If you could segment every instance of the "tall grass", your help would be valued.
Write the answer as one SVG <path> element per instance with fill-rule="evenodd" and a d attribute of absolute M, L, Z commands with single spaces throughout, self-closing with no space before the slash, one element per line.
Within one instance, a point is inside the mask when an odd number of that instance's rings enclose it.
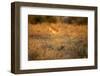
<path fill-rule="evenodd" d="M 87 41 L 88 43 L 87 38 L 87 25 L 79 24 L 62 24 L 61 22 L 57 23 L 47 23 L 43 22 L 45 23 L 31 24 L 29 24 L 28 31 L 28 56 L 29 60 L 39 60 L 56 59 L 68 59 L 83 58 L 87 58 L 88 56 L 87 51 L 88 48 Z"/>

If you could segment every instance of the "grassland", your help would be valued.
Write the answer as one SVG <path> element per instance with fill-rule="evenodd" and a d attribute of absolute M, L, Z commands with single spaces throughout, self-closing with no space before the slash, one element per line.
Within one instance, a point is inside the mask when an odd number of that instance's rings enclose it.
<path fill-rule="evenodd" d="M 28 24 L 28 56 L 29 60 L 43 60 L 60 59 L 71 59 L 82 58 L 86 58 L 88 57 L 87 53 L 88 55 L 87 48 L 88 50 L 87 41 L 87 25 L 77 24 L 79 25 L 75 24 L 71 24 L 63 23 L 65 24 L 59 23 L 41 23 L 39 24 Z"/>

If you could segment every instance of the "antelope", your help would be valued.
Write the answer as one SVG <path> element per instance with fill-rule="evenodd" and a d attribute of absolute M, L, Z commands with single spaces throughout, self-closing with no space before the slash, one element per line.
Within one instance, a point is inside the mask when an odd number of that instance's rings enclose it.
<path fill-rule="evenodd" d="M 53 34 L 57 34 L 59 31 L 59 30 L 52 26 L 49 26 L 49 32 L 50 30 Z"/>

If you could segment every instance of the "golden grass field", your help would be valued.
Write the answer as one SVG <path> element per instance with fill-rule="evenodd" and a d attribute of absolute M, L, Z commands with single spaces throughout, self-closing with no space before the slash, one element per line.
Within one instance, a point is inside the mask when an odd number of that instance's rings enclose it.
<path fill-rule="evenodd" d="M 85 58 L 89 57 L 87 55 L 87 48 L 88 50 L 87 41 L 87 25 L 83 25 L 71 24 L 53 23 L 43 23 L 39 24 L 28 24 L 28 59 L 31 60 L 43 60 L 60 59 L 70 59 L 81 58 Z"/>

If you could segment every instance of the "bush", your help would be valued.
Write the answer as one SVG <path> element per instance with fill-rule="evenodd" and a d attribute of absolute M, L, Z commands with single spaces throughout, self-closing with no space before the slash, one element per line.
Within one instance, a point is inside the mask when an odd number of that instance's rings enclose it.
<path fill-rule="evenodd" d="M 32 24 L 45 23 L 43 22 L 47 23 L 53 23 L 57 22 L 57 21 L 56 17 L 50 16 L 33 16 L 29 15 L 28 17 L 28 21 L 31 25 Z"/>
<path fill-rule="evenodd" d="M 29 15 L 28 20 L 29 23 L 31 24 L 35 24 L 44 22 L 45 19 L 41 16 L 33 16 Z"/>
<path fill-rule="evenodd" d="M 73 24 L 87 24 L 88 22 L 88 21 L 87 17 L 65 17 L 64 19 L 64 23 Z"/>

